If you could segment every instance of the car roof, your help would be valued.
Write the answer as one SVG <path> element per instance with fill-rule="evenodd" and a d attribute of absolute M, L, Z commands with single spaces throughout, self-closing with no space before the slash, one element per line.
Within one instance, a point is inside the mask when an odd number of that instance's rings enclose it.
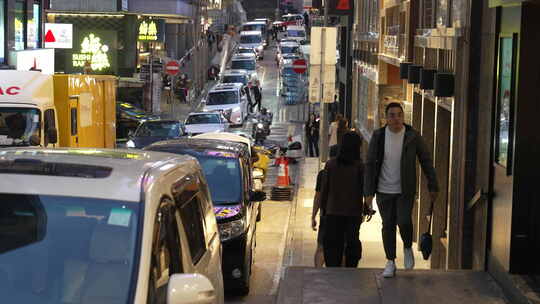
<path fill-rule="evenodd" d="M 264 21 L 250 21 L 242 24 L 243 25 L 248 25 L 261 24 L 266 25 Z"/>
<path fill-rule="evenodd" d="M 67 148 L 47 149 L 38 149 L 26 148 L 24 149 L 4 149 L 0 151 L 0 166 L 4 160 L 13 164 L 22 163 L 29 166 L 24 168 L 34 168 L 33 172 L 9 173 L 1 173 L 0 192 L 80 197 L 117 200 L 121 201 L 140 202 L 145 180 L 155 180 L 173 170 L 184 170 L 186 175 L 192 173 L 197 164 L 193 158 L 164 153 L 135 150 L 82 148 L 82 149 Z M 72 171 L 78 170 L 77 166 L 86 167 L 85 173 L 96 169 L 96 173 L 101 168 L 111 169 L 110 174 L 102 177 L 64 175 L 57 173 L 35 173 L 36 168 L 42 170 L 52 165 L 56 168 L 62 167 L 54 164 L 67 164 Z"/>
<path fill-rule="evenodd" d="M 208 132 L 210 133 L 205 133 L 194 136 L 191 138 L 210 139 L 215 139 L 228 141 L 232 141 L 241 143 L 246 144 L 250 147 L 251 147 L 251 143 L 249 139 L 246 138 L 236 134 L 228 132 Z"/>
<path fill-rule="evenodd" d="M 279 43 L 280 46 L 291 46 L 289 47 L 296 46 L 300 46 L 300 44 L 296 41 L 284 41 Z"/>
<path fill-rule="evenodd" d="M 262 32 L 260 31 L 243 31 L 239 34 L 242 36 L 249 35 L 262 35 Z"/>
<path fill-rule="evenodd" d="M 227 91 L 238 90 L 242 88 L 243 88 L 243 84 L 239 83 L 217 83 L 210 91 L 210 92 L 215 91 Z"/>
<path fill-rule="evenodd" d="M 188 149 L 195 149 L 201 151 L 213 151 L 226 152 L 233 153 L 235 158 L 241 155 L 245 152 L 248 152 L 243 144 L 224 140 L 214 139 L 204 139 L 193 137 L 189 138 L 183 138 L 171 140 L 167 140 L 154 143 L 149 146 L 145 147 L 144 150 L 157 151 L 161 151 L 165 149 L 171 148 Z"/>
<path fill-rule="evenodd" d="M 155 120 L 148 120 L 142 123 L 181 123 L 181 121 L 177 120 L 168 120 L 162 119 L 159 119 Z"/>
<path fill-rule="evenodd" d="M 287 25 L 287 30 L 300 30 L 305 31 L 305 27 L 303 26 L 293 25 L 289 25 L 288 27 Z"/>
<path fill-rule="evenodd" d="M 233 55 L 231 60 L 254 60 L 256 59 L 256 55 L 255 54 L 243 53 L 241 54 L 235 54 Z"/>
<path fill-rule="evenodd" d="M 215 115 L 220 115 L 220 113 L 219 112 L 215 112 L 210 111 L 206 112 L 192 112 L 188 114 L 188 116 L 201 115 L 206 115 L 210 114 Z"/>
<path fill-rule="evenodd" d="M 236 75 L 245 76 L 249 76 L 250 73 L 246 70 L 242 69 L 228 69 L 221 73 L 222 76 L 229 75 Z"/>

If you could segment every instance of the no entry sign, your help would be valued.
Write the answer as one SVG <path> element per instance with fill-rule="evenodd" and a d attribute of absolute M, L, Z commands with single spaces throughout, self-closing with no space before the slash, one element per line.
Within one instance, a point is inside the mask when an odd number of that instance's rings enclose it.
<path fill-rule="evenodd" d="M 175 75 L 180 71 L 179 64 L 177 61 L 169 61 L 166 65 L 165 69 L 167 74 L 174 76 Z"/>
<path fill-rule="evenodd" d="M 301 74 L 305 73 L 307 68 L 306 61 L 307 60 L 302 59 L 298 59 L 293 61 L 293 65 L 292 67 L 294 72 Z"/>

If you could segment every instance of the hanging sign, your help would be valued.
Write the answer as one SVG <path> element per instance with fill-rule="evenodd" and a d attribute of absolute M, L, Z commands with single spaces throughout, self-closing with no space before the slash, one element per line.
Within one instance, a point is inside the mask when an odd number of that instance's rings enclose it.
<path fill-rule="evenodd" d="M 140 23 L 139 27 L 138 38 L 139 41 L 157 41 L 158 39 L 158 28 L 157 21 L 155 20 L 144 20 Z"/>

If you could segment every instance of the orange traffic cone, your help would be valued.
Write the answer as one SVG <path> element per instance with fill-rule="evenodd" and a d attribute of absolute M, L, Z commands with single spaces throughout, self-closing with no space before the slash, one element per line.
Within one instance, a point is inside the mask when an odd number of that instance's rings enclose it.
<path fill-rule="evenodd" d="M 278 174 L 276 187 L 289 187 L 290 185 L 290 180 L 288 170 L 288 160 L 284 157 L 283 156 L 278 159 Z"/>

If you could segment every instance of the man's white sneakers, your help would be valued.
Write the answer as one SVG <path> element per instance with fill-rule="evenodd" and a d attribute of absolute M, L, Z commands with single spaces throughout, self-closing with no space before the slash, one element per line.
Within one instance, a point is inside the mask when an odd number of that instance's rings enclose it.
<path fill-rule="evenodd" d="M 391 278 L 395 276 L 396 268 L 395 263 L 396 262 L 388 260 L 390 261 L 387 261 L 385 268 L 382 274 L 384 278 Z"/>
<path fill-rule="evenodd" d="M 414 255 L 412 249 L 413 248 L 404 248 L 404 268 L 408 270 L 412 270 L 414 268 L 415 264 Z"/>

